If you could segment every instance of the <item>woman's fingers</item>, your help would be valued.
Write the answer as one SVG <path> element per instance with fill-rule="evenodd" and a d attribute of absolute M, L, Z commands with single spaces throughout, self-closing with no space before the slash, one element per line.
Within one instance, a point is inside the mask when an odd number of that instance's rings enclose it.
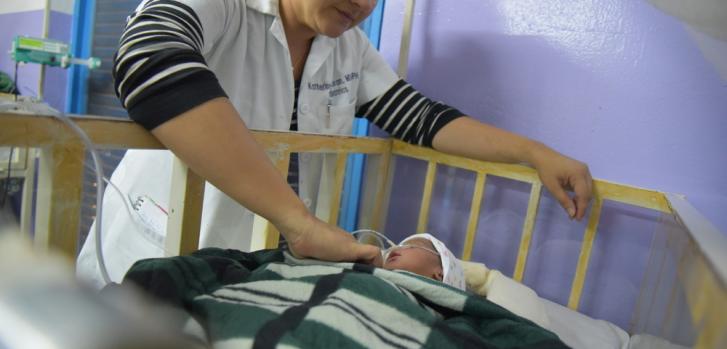
<path fill-rule="evenodd" d="M 370 264 L 377 267 L 381 267 L 383 265 L 383 261 L 381 251 L 378 247 L 371 245 L 356 243 L 354 243 L 352 247 L 353 249 L 352 255 L 357 256 L 353 261 L 360 263 Z"/>
<path fill-rule="evenodd" d="M 592 179 L 588 167 L 584 164 L 580 162 L 569 158 L 557 153 L 553 152 L 547 161 L 541 161 L 540 165 L 537 169 L 542 182 L 554 197 L 565 210 L 570 218 L 574 218 L 580 220 L 585 216 L 592 194 Z M 572 197 L 566 192 L 569 190 L 574 190 L 574 196 Z"/>
<path fill-rule="evenodd" d="M 567 193 L 564 187 L 556 176 L 551 176 L 545 175 L 540 177 L 543 183 L 553 196 L 566 211 L 566 212 L 570 218 L 575 218 L 577 211 L 574 202 L 571 198 Z"/>
<path fill-rule="evenodd" d="M 575 194 L 576 211 L 576 219 L 580 220 L 584 217 L 589 203 L 591 199 L 592 193 L 592 181 L 589 174 L 583 175 L 575 178 L 573 186 Z"/>

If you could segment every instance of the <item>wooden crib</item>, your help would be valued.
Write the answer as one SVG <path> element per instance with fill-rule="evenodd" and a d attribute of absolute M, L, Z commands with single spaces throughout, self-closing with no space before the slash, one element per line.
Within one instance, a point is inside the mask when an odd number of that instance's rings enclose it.
<path fill-rule="evenodd" d="M 598 180 L 594 181 L 594 196 L 572 282 L 567 306 L 577 311 L 579 307 L 604 201 L 614 201 L 660 212 L 657 233 L 652 244 L 647 271 L 640 287 L 640 295 L 632 314 L 630 334 L 648 333 L 695 348 L 727 348 L 727 239 L 708 222 L 682 196 Z M 268 151 L 272 160 L 282 174 L 287 174 L 290 154 L 305 152 L 335 154 L 335 175 L 330 184 L 330 203 L 317 213 L 335 225 L 338 220 L 347 159 L 350 154 L 370 154 L 366 169 L 367 189 L 360 200 L 359 227 L 381 229 L 384 222 L 393 172 L 392 160 L 395 156 L 423 160 L 427 165 L 417 225 L 417 232 L 426 231 L 438 166 L 448 166 L 473 172 L 476 176 L 461 259 L 471 260 L 487 176 L 497 176 L 530 184 L 530 193 L 513 274 L 515 280 L 521 281 L 526 268 L 543 186 L 534 170 L 526 166 L 478 161 L 450 155 L 388 139 L 313 135 L 282 132 L 255 131 L 254 136 Z M 70 258 L 75 258 L 78 246 L 83 174 L 86 151 L 74 133 L 64 124 L 52 117 L 0 113 L 0 146 L 37 149 L 38 169 L 34 238 L 38 245 L 61 251 Z M 177 159 L 170 184 L 173 188 L 167 227 L 166 250 L 182 254 L 198 249 L 204 181 Z M 165 149 L 154 137 L 136 124 L 123 120 L 85 116 L 72 118 L 89 136 L 99 149 Z M 278 242 L 278 232 L 261 217 L 256 217 L 250 250 L 275 247 Z M 25 199 L 20 228 L 27 233 L 30 229 L 30 201 Z M 689 336 L 677 338 L 672 329 L 676 326 L 690 326 Z M 32 179 L 35 163 L 30 156 L 26 168 Z M 30 197 L 32 181 L 26 181 L 24 199 Z"/>

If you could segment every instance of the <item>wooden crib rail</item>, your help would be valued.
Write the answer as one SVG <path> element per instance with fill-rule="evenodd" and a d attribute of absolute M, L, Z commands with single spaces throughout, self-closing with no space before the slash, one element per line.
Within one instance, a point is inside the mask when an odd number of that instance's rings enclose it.
<path fill-rule="evenodd" d="M 399 141 L 394 141 L 392 150 L 393 154 L 428 161 L 417 228 L 417 233 L 426 232 L 430 205 L 438 165 L 444 165 L 476 172 L 477 177 L 471 203 L 462 259 L 469 260 L 472 254 L 480 208 L 482 203 L 487 175 L 493 175 L 531 184 L 531 191 L 513 276 L 515 280 L 522 281 L 525 269 L 542 189 L 542 185 L 535 170 L 527 166 L 479 161 L 441 153 L 431 149 L 418 147 Z M 656 191 L 619 184 L 595 179 L 594 184 L 593 200 L 571 289 L 568 306 L 577 311 L 580 302 L 592 250 L 600 217 L 603 200 L 611 200 L 671 214 L 672 212 L 664 194 Z"/>
<path fill-rule="evenodd" d="M 275 152 L 301 152 L 346 153 L 352 152 L 368 154 L 381 154 L 389 151 L 390 145 L 388 140 L 383 139 L 298 133 L 279 131 L 270 131 L 252 130 L 254 137 L 267 150 Z M 0 112 L 0 121 L 3 127 L 0 136 L 0 144 L 4 146 L 10 145 L 31 147 L 60 146 L 79 143 L 74 133 L 64 125 L 50 116 L 37 116 L 4 112 Z M 70 115 L 71 119 L 84 131 L 99 149 L 167 149 L 154 136 L 137 124 L 125 119 L 96 116 L 86 116 Z"/>
<path fill-rule="evenodd" d="M 39 245 L 57 248 L 73 259 L 76 255 L 79 224 L 83 166 L 85 150 L 75 134 L 63 123 L 51 116 L 35 116 L 5 112 L 0 114 L 0 146 L 29 147 L 38 148 L 40 161 L 38 196 L 38 210 L 36 214 L 36 241 Z M 279 171 L 286 177 L 290 153 L 337 153 L 336 174 L 331 202 L 340 203 L 347 155 L 353 153 L 382 155 L 386 159 L 378 176 L 379 183 L 384 183 L 390 155 L 391 141 L 383 139 L 364 138 L 268 131 L 253 131 L 253 136 L 266 150 Z M 177 159 L 173 166 L 172 187 L 184 190 L 171 190 L 170 207 L 165 244 L 166 250 L 171 253 L 187 253 L 198 248 L 204 181 Z M 163 145 L 146 130 L 129 120 L 91 116 L 71 116 L 72 120 L 86 133 L 98 149 L 166 149 Z M 256 215 L 251 249 L 267 248 L 277 246 L 278 234 L 272 225 Z M 339 205 L 331 204 L 328 214 L 330 222 L 337 223 Z M 379 184 L 377 197 L 382 199 L 385 188 Z"/>

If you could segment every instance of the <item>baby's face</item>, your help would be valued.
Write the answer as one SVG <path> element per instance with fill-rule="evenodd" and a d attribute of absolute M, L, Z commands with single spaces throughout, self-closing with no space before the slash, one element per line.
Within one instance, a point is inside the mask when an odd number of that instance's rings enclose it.
<path fill-rule="evenodd" d="M 441 281 L 443 272 L 441 265 L 441 260 L 432 244 L 429 240 L 421 238 L 416 238 L 406 242 L 406 245 L 393 249 L 388 255 L 384 263 L 384 268 L 391 270 L 397 269 L 409 271 L 430 278 Z"/>

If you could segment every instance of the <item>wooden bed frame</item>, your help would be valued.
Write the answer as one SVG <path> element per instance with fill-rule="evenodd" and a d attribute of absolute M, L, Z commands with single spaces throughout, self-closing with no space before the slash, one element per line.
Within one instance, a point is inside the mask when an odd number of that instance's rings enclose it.
<path fill-rule="evenodd" d="M 687 323 L 693 330 L 689 345 L 699 348 L 727 348 L 727 238 L 706 220 L 681 196 L 595 179 L 592 206 L 570 290 L 568 307 L 578 311 L 604 200 L 615 201 L 660 212 L 662 217 L 652 249 L 647 271 L 633 316 L 631 333 L 647 332 L 673 341 L 670 328 Z M 336 154 L 336 169 L 327 217 L 330 223 L 337 224 L 347 159 L 350 154 L 379 155 L 378 166 L 368 168 L 375 187 L 361 205 L 372 208 L 365 220 L 367 228 L 381 229 L 386 211 L 393 156 L 407 157 L 427 161 L 427 167 L 417 228 L 418 233 L 426 230 L 434 185 L 438 166 L 449 166 L 474 172 L 476 176 L 462 258 L 467 261 L 471 258 L 487 177 L 491 175 L 529 183 L 531 187 L 513 278 L 521 282 L 525 270 L 543 186 L 534 170 L 525 166 L 478 161 L 450 155 L 388 139 L 344 137 L 281 132 L 255 131 L 254 136 L 268 151 L 272 160 L 282 174 L 287 174 L 290 153 L 305 152 Z M 86 151 L 80 141 L 68 127 L 53 117 L 0 113 L 0 145 L 37 149 L 38 175 L 34 239 L 38 245 L 59 250 L 72 259 L 77 253 L 84 163 Z M 183 254 L 197 249 L 205 181 L 176 159 L 172 176 L 170 206 L 165 245 L 167 250 Z M 152 135 L 130 121 L 100 117 L 76 116 L 72 119 L 84 130 L 99 149 L 165 149 Z M 275 227 L 256 215 L 250 250 L 275 247 L 279 241 Z M 24 203 L 20 229 L 28 233 L 30 208 Z M 29 161 L 29 169 L 35 162 Z"/>

